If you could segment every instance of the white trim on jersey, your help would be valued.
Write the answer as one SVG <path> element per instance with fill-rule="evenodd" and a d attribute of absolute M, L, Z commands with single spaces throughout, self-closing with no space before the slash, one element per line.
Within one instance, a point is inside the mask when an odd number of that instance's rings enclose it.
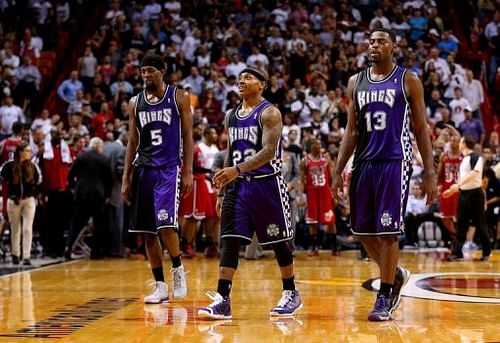
<path fill-rule="evenodd" d="M 132 162 L 132 164 L 133 166 L 136 162 L 139 156 L 138 153 L 139 146 L 141 141 L 141 133 L 139 129 L 138 125 L 136 125 L 136 128 L 138 136 L 138 141 L 137 139 L 138 144 L 137 144 L 134 158 Z M 139 95 L 137 95 L 132 98 L 133 99 L 135 99 L 134 112 L 135 120 L 137 120 L 137 107 L 139 100 Z"/>
<path fill-rule="evenodd" d="M 258 244 L 262 246 L 267 245 L 273 244 L 281 242 L 288 241 L 294 238 L 292 237 L 294 236 L 290 236 L 280 240 L 276 240 L 269 242 L 262 243 L 258 242 Z"/>
<path fill-rule="evenodd" d="M 168 92 L 170 86 L 167 84 L 166 83 L 166 88 L 162 98 L 158 102 L 154 103 L 149 102 L 147 98 L 147 93 L 146 88 L 144 91 L 143 89 L 144 98 L 145 102 L 149 105 L 157 105 L 164 101 L 166 95 Z"/>
<path fill-rule="evenodd" d="M 177 90 L 175 87 L 173 93 L 174 104 L 179 115 L 179 141 L 180 139 L 179 145 L 180 149 L 179 150 L 179 158 L 181 161 L 182 163 L 183 155 L 183 145 L 182 126 L 182 115 L 177 102 L 176 95 Z"/>
<path fill-rule="evenodd" d="M 356 236 L 373 236 L 392 235 L 398 235 L 404 232 L 405 231 L 401 228 L 397 231 L 386 232 L 368 233 L 363 233 L 357 232 L 352 229 L 351 230 L 352 233 Z"/>
<path fill-rule="evenodd" d="M 404 217 L 405 213 L 404 202 L 407 189 L 409 187 L 410 171 L 411 162 L 409 161 L 402 160 L 401 163 L 401 179 L 400 184 L 401 188 L 400 189 L 401 193 L 400 206 L 400 212 L 399 225 L 402 232 L 404 232 Z"/>
<path fill-rule="evenodd" d="M 413 156 L 412 155 L 412 151 L 413 149 L 410 136 L 409 124 L 410 114 L 409 102 L 406 95 L 405 84 L 405 79 L 407 70 L 406 68 L 403 72 L 401 79 L 401 88 L 402 92 L 405 102 L 404 118 L 402 127 L 400 140 L 401 144 L 401 147 L 403 155 L 403 159 L 406 160 L 411 161 Z"/>
<path fill-rule="evenodd" d="M 390 79 L 395 73 L 398 69 L 399 68 L 398 65 L 395 65 L 392 71 L 388 76 L 381 80 L 380 81 L 376 81 L 372 80 L 370 76 L 372 67 L 370 67 L 368 68 L 366 73 L 367 77 L 367 81 L 370 83 L 376 84 L 384 82 Z"/>
<path fill-rule="evenodd" d="M 178 214 L 180 203 L 180 192 L 181 176 L 180 172 L 181 168 L 180 166 L 177 166 L 176 188 L 175 193 L 176 191 L 175 203 L 174 222 L 178 227 L 179 225 L 178 218 Z"/>
<path fill-rule="evenodd" d="M 410 136 L 409 125 L 409 107 L 408 102 L 405 106 L 404 114 L 403 115 L 404 117 L 402 125 L 400 140 L 402 153 L 403 155 L 403 160 L 410 161 L 412 161 L 413 158 L 412 153 L 413 148 Z"/>
<path fill-rule="evenodd" d="M 152 231 L 141 230 L 137 230 L 129 229 L 128 232 L 137 233 L 146 233 L 158 235 L 159 231 L 163 229 L 169 229 L 178 230 L 178 226 L 172 225 L 165 225 L 156 228 L 156 232 Z"/>

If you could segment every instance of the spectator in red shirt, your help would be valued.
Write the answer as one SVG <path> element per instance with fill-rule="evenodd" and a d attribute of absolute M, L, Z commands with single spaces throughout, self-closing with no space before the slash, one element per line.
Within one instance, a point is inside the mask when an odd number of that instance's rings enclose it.
<path fill-rule="evenodd" d="M 45 193 L 47 221 L 46 225 L 41 226 L 44 228 L 41 233 L 41 241 L 44 248 L 44 254 L 53 257 L 62 257 L 64 250 L 64 232 L 69 228 L 72 212 L 72 195 L 68 188 L 68 183 L 67 178 L 72 159 L 68 147 L 62 140 L 58 130 L 51 130 L 51 139 L 46 141 L 43 155 L 41 159 L 41 163 L 43 179 L 43 189 Z M 52 154 L 47 151 L 49 144 L 51 146 Z"/>
<path fill-rule="evenodd" d="M 112 112 L 109 108 L 109 104 L 106 102 L 101 103 L 101 109 L 99 113 L 96 114 L 92 120 L 91 125 L 95 135 L 104 140 L 106 136 L 106 122 L 114 120 L 114 116 Z"/>

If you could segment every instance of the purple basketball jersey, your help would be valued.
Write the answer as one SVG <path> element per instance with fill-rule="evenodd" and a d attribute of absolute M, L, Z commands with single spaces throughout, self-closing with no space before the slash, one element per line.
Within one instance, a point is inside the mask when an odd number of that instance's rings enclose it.
<path fill-rule="evenodd" d="M 373 81 L 370 76 L 370 68 L 359 73 L 354 90 L 353 96 L 356 113 L 356 122 L 358 133 L 358 140 L 354 160 L 354 164 L 360 161 L 395 160 L 401 160 L 412 161 L 412 146 L 409 133 L 409 104 L 405 95 L 404 84 L 405 69 L 396 65 L 391 74 L 382 81 Z"/>
<path fill-rule="evenodd" d="M 180 113 L 176 101 L 176 87 L 169 85 L 168 84 L 163 97 L 158 103 L 150 103 L 147 99 L 145 90 L 137 95 L 135 111 L 137 128 L 139 135 L 139 141 L 136 159 L 134 163 L 138 165 L 157 167 L 164 166 L 172 167 L 181 165 L 182 158 L 181 122 Z"/>
<path fill-rule="evenodd" d="M 252 156 L 262 149 L 262 130 L 261 117 L 264 110 L 273 104 L 264 99 L 260 104 L 255 107 L 248 115 L 243 117 L 239 115 L 241 105 L 230 113 L 227 122 L 229 142 L 229 154 L 233 166 L 244 161 Z M 244 173 L 240 176 L 260 176 L 276 174 L 280 172 L 282 168 L 281 155 L 282 145 L 280 140 L 276 150 L 274 158 L 269 162 L 260 167 L 249 172 Z"/>

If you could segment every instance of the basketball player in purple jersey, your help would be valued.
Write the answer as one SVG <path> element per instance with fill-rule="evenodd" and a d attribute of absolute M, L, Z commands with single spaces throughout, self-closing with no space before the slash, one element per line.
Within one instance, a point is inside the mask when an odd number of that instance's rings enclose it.
<path fill-rule="evenodd" d="M 290 211 L 285 182 L 281 173 L 282 164 L 281 160 L 282 150 L 281 142 L 282 128 L 281 112 L 261 96 L 268 82 L 268 74 L 259 69 L 249 67 L 244 69 L 239 76 L 239 89 L 243 102 L 235 109 L 228 112 L 225 118 L 225 124 L 228 130 L 229 148 L 224 167 L 214 175 L 213 181 L 216 186 L 223 189 L 222 197 L 218 197 L 216 208 L 221 217 L 221 253 L 217 292 L 211 291 L 206 293 L 213 302 L 209 306 L 197 310 L 200 317 L 211 319 L 232 319 L 229 295 L 234 274 L 237 268 L 240 246 L 250 243 L 255 232 L 260 245 L 270 245 L 274 251 L 280 268 L 283 286 L 282 298 L 270 312 L 270 316 L 292 316 L 303 306 L 298 291 L 295 289 L 292 252 L 288 242 L 293 236 L 291 225 Z"/>
<path fill-rule="evenodd" d="M 384 29 L 376 29 L 370 35 L 368 51 L 372 66 L 350 78 L 348 84 L 348 95 L 350 99 L 348 114 L 348 126 L 341 145 L 338 161 L 334 173 L 333 189 L 334 195 L 338 195 L 338 190 L 343 188 L 341 174 L 350 156 L 355 151 L 350 189 L 352 230 L 360 239 L 371 257 L 379 265 L 381 284 L 373 310 L 367 318 L 371 321 L 388 321 L 400 302 L 402 287 L 408 282 L 410 274 L 406 269 L 397 266 L 399 254 L 398 237 L 403 231 L 403 218 L 407 201 L 411 167 L 412 145 L 409 129 L 411 124 L 424 164 L 423 192 L 427 195 L 427 205 L 434 201 L 436 189 L 436 176 L 433 166 L 432 149 L 427 128 L 422 84 L 416 75 L 396 65 L 393 61 L 393 54 L 397 47 L 394 33 Z"/>
<path fill-rule="evenodd" d="M 122 190 L 123 201 L 131 206 L 130 232 L 140 232 L 145 234 L 146 250 L 154 278 L 154 291 L 143 299 L 146 304 L 155 304 L 169 301 L 168 288 L 165 282 L 162 263 L 163 249 L 158 235 L 168 251 L 172 262 L 173 298 L 182 298 L 186 296 L 187 288 L 184 269 L 181 262 L 178 232 L 178 218 L 179 196 L 189 193 L 192 187 L 192 165 L 193 159 L 192 118 L 188 93 L 164 83 L 163 79 L 166 69 L 164 61 L 157 55 L 146 55 L 141 63 L 141 72 L 145 85 L 145 90 L 132 98 L 128 106 L 130 137 L 126 152 Z"/>

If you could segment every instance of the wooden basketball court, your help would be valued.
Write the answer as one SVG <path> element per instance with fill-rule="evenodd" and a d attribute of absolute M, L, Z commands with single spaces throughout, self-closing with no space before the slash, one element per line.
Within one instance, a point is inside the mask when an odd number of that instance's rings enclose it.
<path fill-rule="evenodd" d="M 218 261 L 200 256 L 192 261 L 184 260 L 188 275 L 188 298 L 160 305 L 143 305 L 142 298 L 149 290 L 145 281 L 151 278 L 147 262 L 139 260 L 111 259 L 99 261 L 81 260 L 58 264 L 29 271 L 22 271 L 0 277 L 0 342 L 301 342 L 500 342 L 500 253 L 497 249 L 489 262 L 470 261 L 449 263 L 442 261 L 443 254 L 436 252 L 402 252 L 401 263 L 412 272 L 412 278 L 405 290 L 402 302 L 392 321 L 381 323 L 368 322 L 366 318 L 374 303 L 375 292 L 368 290 L 377 287 L 377 270 L 374 262 L 358 261 L 356 252 L 346 252 L 340 257 L 331 257 L 326 251 L 318 258 L 311 260 L 303 253 L 298 253 L 296 259 L 296 279 L 305 306 L 295 318 L 270 320 L 268 312 L 280 297 L 281 284 L 277 265 L 268 251 L 267 257 L 258 261 L 241 260 L 232 294 L 233 321 L 217 322 L 202 321 L 196 317 L 196 309 L 211 302 L 203 293 L 216 286 Z M 169 270 L 170 262 L 166 260 L 165 271 L 171 285 Z M 480 257 L 477 253 L 469 258 Z"/>

